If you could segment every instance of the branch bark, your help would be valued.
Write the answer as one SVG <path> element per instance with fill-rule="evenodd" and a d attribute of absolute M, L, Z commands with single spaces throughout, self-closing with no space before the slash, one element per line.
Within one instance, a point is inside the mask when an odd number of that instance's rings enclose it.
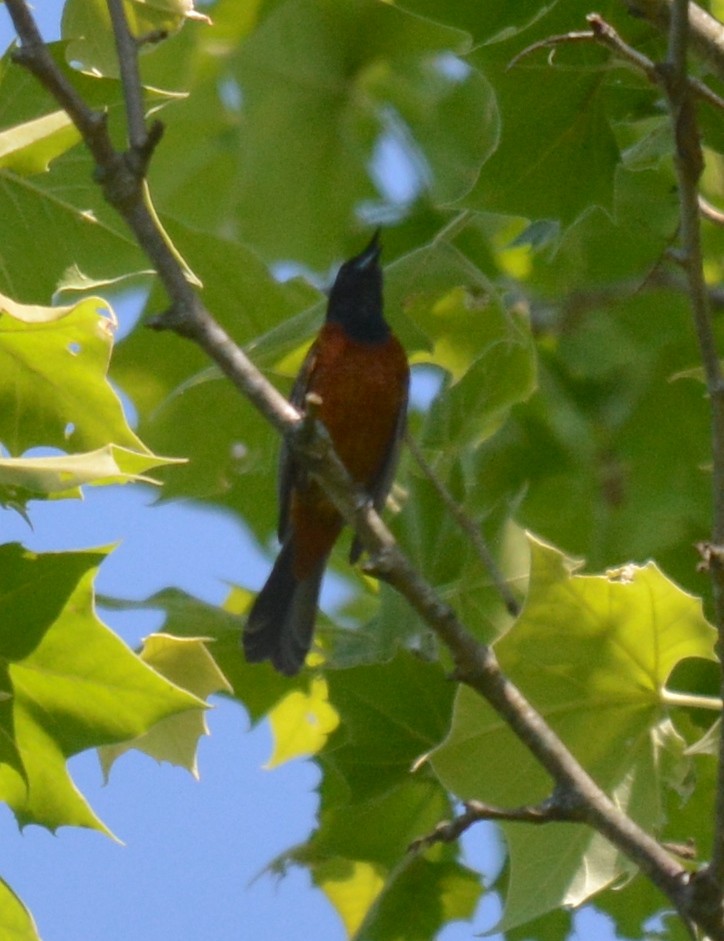
<path fill-rule="evenodd" d="M 724 381 L 718 355 L 707 290 L 704 278 L 700 228 L 699 181 L 704 165 L 695 110 L 687 80 L 687 45 L 690 28 L 688 0 L 674 0 L 670 8 L 668 56 L 660 71 L 667 96 L 676 145 L 675 158 L 680 204 L 680 261 L 687 277 L 692 314 L 705 372 L 711 412 L 713 470 L 713 513 L 712 542 L 715 547 L 724 546 Z M 720 743 L 714 838 L 710 866 L 699 878 L 710 883 L 706 888 L 711 906 L 723 913 L 722 896 L 724 888 L 724 735 Z M 713 591 L 715 622 L 719 634 L 718 652 L 722 669 L 720 690 L 724 694 L 724 568 L 720 552 L 712 552 L 708 565 Z"/>
<path fill-rule="evenodd" d="M 109 0 L 114 17 L 128 112 L 130 149 L 120 154 L 112 146 L 103 115 L 89 109 L 49 56 L 25 0 L 5 0 L 22 44 L 16 60 L 30 70 L 63 107 L 77 126 L 97 164 L 97 176 L 106 198 L 126 221 L 159 274 L 171 300 L 170 309 L 153 322 L 158 329 L 169 329 L 196 342 L 277 430 L 285 436 L 295 454 L 318 479 L 345 518 L 354 525 L 380 576 L 396 588 L 451 651 L 456 677 L 486 699 L 550 774 L 557 790 L 566 795 L 578 818 L 593 827 L 631 859 L 669 899 L 685 920 L 695 919 L 715 941 L 724 941 L 724 924 L 717 912 L 700 910 L 685 869 L 648 834 L 619 810 L 581 766 L 526 698 L 502 673 L 491 648 L 479 643 L 410 563 L 365 497 L 356 491 L 325 434 L 317 429 L 313 435 L 295 410 L 260 373 L 213 318 L 187 280 L 182 267 L 158 227 L 144 198 L 145 168 L 150 154 L 148 140 L 158 141 L 161 131 L 142 133 L 137 116 L 141 90 L 134 54 L 129 53 L 122 4 Z"/>
<path fill-rule="evenodd" d="M 720 79 L 724 79 L 724 33 L 721 23 L 707 11 L 694 2 L 689 2 L 688 45 L 693 53 L 708 65 Z M 632 14 L 647 20 L 664 32 L 669 32 L 672 20 L 672 13 L 678 0 L 623 0 L 626 6 Z"/>

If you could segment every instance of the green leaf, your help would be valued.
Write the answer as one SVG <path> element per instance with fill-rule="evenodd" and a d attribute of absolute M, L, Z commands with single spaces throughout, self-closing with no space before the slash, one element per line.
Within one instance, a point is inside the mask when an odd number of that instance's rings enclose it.
<path fill-rule="evenodd" d="M 48 302 L 65 270 L 73 264 L 93 278 L 121 277 L 149 266 L 121 219 L 104 201 L 99 187 L 93 180 L 93 161 L 81 146 L 72 147 L 78 136 L 58 111 L 57 101 L 39 87 L 37 81 L 29 72 L 11 61 L 11 49 L 0 61 L 0 131 L 8 155 L 4 166 L 0 168 L 0 240 L 3 246 L 3 263 L 0 267 L 0 291 L 27 302 Z M 89 105 L 106 113 L 110 131 L 120 148 L 125 140 L 125 118 L 121 83 L 80 73 L 64 64 L 64 45 L 56 43 L 47 47 L 64 76 Z M 167 101 L 169 96 L 148 92 L 149 105 Z M 40 172 L 49 163 L 50 172 Z"/>
<path fill-rule="evenodd" d="M 557 551 L 531 538 L 531 572 L 528 598 L 519 621 L 495 646 L 503 669 L 547 719 L 579 761 L 631 816 L 649 831 L 662 828 L 662 802 L 666 786 L 680 781 L 685 770 L 682 739 L 667 720 L 665 685 L 676 664 L 686 657 L 713 658 L 714 631 L 703 617 L 700 602 L 674 585 L 651 563 L 643 567 L 629 566 L 598 576 L 575 575 L 575 566 Z M 505 826 L 512 866 L 504 926 L 519 924 L 561 904 L 578 904 L 618 877 L 626 866 L 615 850 L 586 828 L 552 824 L 542 831 Z M 433 756 L 433 766 L 447 787 L 464 799 L 475 797 L 505 806 L 541 801 L 551 794 L 552 784 L 543 770 L 486 703 L 465 688 L 458 694 L 451 733 Z"/>
<path fill-rule="evenodd" d="M 350 935 L 355 941 L 388 941 L 404 937 L 405 941 L 429 941 L 449 922 L 472 919 L 482 891 L 479 875 L 451 858 L 449 854 L 429 854 L 425 855 L 409 855 L 396 867 L 358 930 Z"/>
<path fill-rule="evenodd" d="M 4 881 L 0 878 L 0 933 L 5 941 L 40 941 L 35 924 L 30 914 L 18 897 Z"/>
<path fill-rule="evenodd" d="M 96 70 L 102 75 L 116 77 L 119 73 L 118 58 L 107 5 L 101 0 L 67 0 L 63 10 L 62 27 L 62 37 L 68 41 L 68 61 L 79 62 L 88 70 Z M 156 32 L 172 33 L 181 28 L 187 18 L 210 22 L 209 18 L 194 10 L 192 0 L 124 0 L 124 10 L 130 33 L 137 38 Z"/>
<path fill-rule="evenodd" d="M 293 690 L 280 700 L 270 711 L 268 716 L 274 741 L 273 752 L 266 767 L 272 768 L 298 757 L 314 755 L 324 747 L 330 734 L 339 726 L 339 716 L 328 700 L 327 684 L 323 677 L 316 676 L 311 678 L 308 691 Z"/>
<path fill-rule="evenodd" d="M 413 153 L 416 172 L 435 204 L 451 203 L 465 195 L 477 180 L 481 165 L 498 145 L 499 127 L 497 100 L 492 88 L 481 73 L 458 60 L 442 56 L 433 59 L 393 61 L 388 68 L 373 72 L 369 84 L 371 93 L 382 102 L 388 103 L 384 112 L 384 125 L 391 136 L 400 138 Z"/>
<path fill-rule="evenodd" d="M 1 705 L 2 740 L 9 743 L 18 758 L 0 766 L 0 798 L 10 805 L 21 825 L 34 822 L 54 830 L 61 825 L 86 826 L 108 832 L 71 780 L 66 768 L 67 758 L 88 748 L 139 737 L 162 718 L 204 705 L 198 699 L 164 679 L 133 654 L 95 615 L 92 583 L 105 551 L 36 554 L 14 544 L 0 547 L 4 617 L 0 641 L 0 660 L 12 698 Z"/>
<path fill-rule="evenodd" d="M 455 860 L 457 849 L 450 847 L 429 851 L 424 857 L 410 855 L 409 846 L 416 839 L 431 832 L 438 823 L 450 815 L 450 806 L 445 792 L 430 778 L 408 775 L 407 779 L 380 796 L 351 804 L 329 804 L 324 792 L 320 827 L 307 846 L 295 854 L 310 866 L 315 883 L 323 890 L 342 917 L 350 937 L 361 938 L 384 936 L 398 907 L 408 903 L 411 893 L 415 895 L 420 914 L 419 922 L 409 916 L 404 922 L 407 931 L 440 928 L 447 919 L 469 918 L 480 891 L 479 879 Z M 425 899 L 412 891 L 426 883 Z"/>
<path fill-rule="evenodd" d="M 156 482 L 144 473 L 152 467 L 180 463 L 178 459 L 160 457 L 146 453 L 140 453 L 112 445 L 108 445 L 93 452 L 55 457 L 0 459 L 0 504 L 22 506 L 31 499 L 79 498 L 82 494 L 80 486 L 122 484 L 132 481 Z"/>
<path fill-rule="evenodd" d="M 245 100 L 241 141 L 244 158 L 238 182 L 238 220 L 245 235 L 270 259 L 298 258 L 318 268 L 328 262 L 329 246 L 348 251 L 346 235 L 360 202 L 377 196 L 368 176 L 368 164 L 389 112 L 390 100 L 375 94 L 399 68 L 401 75 L 445 53 L 464 51 L 469 41 L 464 33 L 410 15 L 389 4 L 358 0 L 336 5 L 317 0 L 289 0 L 276 6 L 242 47 L 232 66 Z M 454 140 L 466 140 L 462 170 L 454 173 L 469 186 L 491 141 L 483 124 L 486 108 L 484 101 L 477 105 L 472 123 L 482 131 L 471 163 L 469 130 L 455 129 Z M 448 168 L 448 180 L 440 184 L 447 193 L 451 192 L 449 173 L 454 148 L 444 155 L 436 128 L 430 143 L 424 132 L 427 119 L 422 117 L 411 130 L 421 132 L 416 142 L 424 156 L 431 142 L 432 165 Z M 434 109 L 444 75 L 442 71 L 428 88 L 415 87 L 415 111 L 420 116 L 425 102 Z M 284 227 L 279 227 L 268 206 L 287 206 Z M 488 92 L 479 80 L 471 79 L 469 88 Z M 450 78 L 447 87 L 453 98 L 460 90 Z M 401 100 L 405 85 L 398 85 L 396 96 Z M 492 105 L 492 96 L 484 93 L 483 97 Z"/>
<path fill-rule="evenodd" d="M 94 450 L 111 442 L 136 452 L 145 452 L 145 447 L 126 422 L 120 401 L 106 379 L 116 320 L 111 309 L 102 299 L 90 298 L 68 307 L 56 308 L 29 307 L 0 296 L 0 439 L 12 454 L 18 454 L 35 445 L 52 446 L 71 451 Z"/>
<path fill-rule="evenodd" d="M 145 639 L 140 655 L 141 660 L 181 689 L 186 690 L 202 701 L 215 692 L 231 692 L 231 687 L 201 639 L 172 637 L 166 634 L 155 634 Z M 146 753 L 159 762 L 165 761 L 187 769 L 194 777 L 198 778 L 196 755 L 198 740 L 208 733 L 204 707 L 167 716 L 154 724 L 148 732 L 131 742 L 104 746 L 98 750 L 105 778 L 109 776 L 112 765 L 121 755 L 132 748 Z"/>
<path fill-rule="evenodd" d="M 345 781 L 352 801 L 382 793 L 402 781 L 408 780 L 413 763 L 439 741 L 447 730 L 454 691 L 440 664 L 426 662 L 406 652 L 401 652 L 391 662 L 341 671 L 327 671 L 330 701 L 340 715 L 341 729 L 330 740 L 323 754 Z"/>
<path fill-rule="evenodd" d="M 165 612 L 164 632 L 175 637 L 196 638 L 202 637 L 212 642 L 209 653 L 232 689 L 233 695 L 243 703 L 253 721 L 257 721 L 292 690 L 306 691 L 308 678 L 303 676 L 290 679 L 279 675 L 269 664 L 247 664 L 241 649 L 241 630 L 244 616 L 253 600 L 252 593 L 241 589 L 233 589 L 223 606 L 211 605 L 179 590 L 168 588 L 140 602 L 103 597 L 104 608 L 121 610 L 156 609 Z"/>
<path fill-rule="evenodd" d="M 445 0 L 402 0 L 400 6 L 425 17 L 466 30 L 475 36 L 476 44 L 497 39 L 523 29 L 532 21 L 542 17 L 559 0 L 518 0 L 514 3 L 480 3 L 475 0 L 458 0 L 452 5 Z"/>
<path fill-rule="evenodd" d="M 602 78 L 598 72 L 578 71 L 575 83 L 566 69 L 559 69 L 544 60 L 524 61 L 508 69 L 513 52 L 504 46 L 502 51 L 496 47 L 494 57 L 484 48 L 471 57 L 491 81 L 498 97 L 502 126 L 500 146 L 487 163 L 477 185 L 464 201 L 464 206 L 482 211 L 513 214 L 532 219 L 554 219 L 568 225 L 592 206 L 613 207 L 615 170 L 620 156 L 599 93 Z M 587 186 L 571 185 L 571 181 L 584 180 Z"/>
<path fill-rule="evenodd" d="M 46 171 L 53 160 L 78 142 L 80 136 L 65 111 L 57 111 L 52 113 L 0 132 L 0 168 L 14 171 L 21 175 L 30 175 Z"/>
<path fill-rule="evenodd" d="M 337 800 L 336 789 L 329 786 L 330 766 L 324 759 L 322 765 L 326 773 L 319 828 L 310 840 L 312 857 L 325 860 L 331 857 L 372 862 L 381 865 L 391 872 L 414 840 L 430 833 L 440 821 L 449 818 L 451 812 L 450 801 L 444 789 L 430 775 L 409 773 L 382 794 L 378 793 L 368 799 L 348 803 Z"/>
<path fill-rule="evenodd" d="M 438 243 L 409 254 L 386 268 L 386 304 L 394 324 L 396 311 L 403 311 L 398 331 L 413 363 L 420 362 L 442 367 L 451 374 L 450 390 L 436 400 L 429 420 L 426 443 L 433 447 L 455 448 L 464 444 L 477 444 L 499 427 L 513 404 L 526 398 L 535 386 L 535 357 L 528 323 L 505 310 L 494 286 L 456 247 L 445 243 Z"/>
<path fill-rule="evenodd" d="M 112 377 L 134 401 L 140 415 L 139 434 L 157 452 L 188 456 L 189 463 L 166 474 L 164 496 L 213 496 L 243 513 L 253 528 L 270 529 L 275 500 L 274 481 L 270 471 L 279 447 L 278 436 L 224 376 L 210 366 L 207 358 L 195 344 L 140 326 L 116 348 L 111 366 Z M 181 252 L 192 260 L 194 269 L 204 284 L 202 297 L 210 310 L 238 343 L 246 347 L 252 358 L 264 368 L 275 365 L 282 349 L 288 349 L 288 338 L 264 354 L 258 353 L 258 336 L 315 303 L 320 293 L 302 282 L 277 283 L 253 251 L 229 240 L 216 238 L 164 217 L 164 224 Z M 166 301 L 154 291 L 148 304 L 153 311 Z M 209 421 L 208 415 L 224 416 L 224 420 Z"/>

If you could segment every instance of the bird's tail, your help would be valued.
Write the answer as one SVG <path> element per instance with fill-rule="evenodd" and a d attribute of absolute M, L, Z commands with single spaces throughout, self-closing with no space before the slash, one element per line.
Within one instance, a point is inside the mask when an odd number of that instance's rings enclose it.
<path fill-rule="evenodd" d="M 293 571 L 293 543 L 290 537 L 283 546 L 267 581 L 255 600 L 243 632 L 243 646 L 247 662 L 258 662 L 269 660 L 279 672 L 291 676 L 299 672 L 311 645 L 321 584 L 327 559 L 323 557 L 309 575 L 301 581 L 296 578 Z"/>

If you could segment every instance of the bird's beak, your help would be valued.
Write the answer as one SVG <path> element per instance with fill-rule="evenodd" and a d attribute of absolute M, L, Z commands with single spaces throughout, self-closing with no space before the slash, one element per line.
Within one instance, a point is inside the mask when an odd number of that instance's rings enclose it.
<path fill-rule="evenodd" d="M 367 246 L 355 259 L 355 267 L 359 270 L 365 270 L 375 264 L 378 260 L 381 254 L 380 229 L 378 228 L 374 233 L 370 242 Z"/>

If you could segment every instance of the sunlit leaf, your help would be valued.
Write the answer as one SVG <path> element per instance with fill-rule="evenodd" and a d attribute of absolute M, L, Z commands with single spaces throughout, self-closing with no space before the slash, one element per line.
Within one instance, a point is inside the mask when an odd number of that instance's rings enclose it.
<path fill-rule="evenodd" d="M 121 484 L 133 481 L 154 482 L 153 478 L 146 475 L 146 471 L 154 467 L 176 463 L 178 459 L 164 458 L 110 445 L 92 452 L 53 457 L 0 459 L 0 503 L 22 505 L 29 499 L 36 499 L 80 497 L 82 485 L 100 485 Z"/>
<path fill-rule="evenodd" d="M 384 887 L 384 875 L 380 868 L 367 862 L 337 858 L 323 863 L 317 868 L 316 875 L 317 883 L 339 914 L 349 937 L 354 937 L 367 912 Z"/>
<path fill-rule="evenodd" d="M 357 932 L 350 935 L 357 941 L 383 941 L 400 936 L 400 925 L 404 924 L 405 941 L 424 941 L 435 936 L 444 925 L 454 921 L 471 919 L 482 891 L 479 878 L 476 873 L 450 858 L 450 854 L 430 853 L 425 856 L 411 855 L 404 859 L 392 873 Z"/>
<path fill-rule="evenodd" d="M 231 688 L 201 639 L 179 638 L 164 634 L 154 634 L 145 640 L 140 655 L 140 659 L 180 688 L 203 700 L 217 692 L 230 692 Z M 144 752 L 160 762 L 165 761 L 185 768 L 198 779 L 197 748 L 199 739 L 208 733 L 204 708 L 200 707 L 161 719 L 144 735 L 127 743 L 105 746 L 99 749 L 99 755 L 106 779 L 114 762 L 124 753 L 132 748 Z"/>
<path fill-rule="evenodd" d="M 87 69 L 95 69 L 105 76 L 117 76 L 119 71 L 116 49 L 107 6 L 102 0 L 67 0 L 63 9 L 62 30 L 63 38 L 68 40 L 68 56 L 71 61 L 79 62 Z M 208 16 L 195 10 L 193 0 L 124 0 L 124 10 L 130 31 L 133 36 L 140 38 L 155 32 L 169 34 L 181 28 L 187 18 L 210 23 Z"/>
<path fill-rule="evenodd" d="M 0 169 L 10 169 L 22 175 L 29 175 L 47 170 L 51 161 L 76 143 L 80 136 L 65 111 L 57 111 L 53 113 L 0 132 Z"/>
<path fill-rule="evenodd" d="M 120 401 L 106 378 L 115 327 L 115 317 L 110 307 L 100 299 L 90 298 L 68 307 L 48 308 L 20 305 L 0 296 L 0 440 L 15 456 L 33 445 L 52 446 L 71 451 L 94 450 L 112 443 L 137 452 L 146 451 L 145 447 L 127 424 Z"/>
<path fill-rule="evenodd" d="M 329 702 L 326 681 L 321 677 L 312 677 L 308 693 L 293 691 L 279 701 L 268 714 L 274 740 L 273 753 L 266 766 L 272 768 L 297 757 L 314 755 L 323 747 L 329 736 L 339 724 L 339 715 Z"/>
<path fill-rule="evenodd" d="M 714 631 L 703 616 L 700 602 L 673 584 L 651 563 L 644 567 L 629 566 L 598 576 L 575 574 L 576 566 L 551 547 L 530 539 L 532 561 L 529 593 L 521 618 L 495 647 L 504 670 L 521 688 L 591 774 L 646 829 L 662 827 L 661 794 L 666 785 L 681 779 L 685 772 L 684 743 L 668 720 L 664 687 L 675 665 L 686 657 L 713 658 Z M 519 924 L 561 904 L 579 904 L 618 877 L 626 865 L 609 843 L 585 827 L 550 825 L 544 831 L 505 826 L 512 864 L 505 925 Z M 450 736 L 433 755 L 433 765 L 445 784 L 463 799 L 475 797 L 505 806 L 539 802 L 551 794 L 552 783 L 543 769 L 484 701 L 466 688 L 458 693 Z"/>
<path fill-rule="evenodd" d="M 0 658 L 11 699 L 1 704 L 2 737 L 12 744 L 18 760 L 0 765 L 0 798 L 10 805 L 22 826 L 33 821 L 54 830 L 61 825 L 85 826 L 108 832 L 70 778 L 65 763 L 70 756 L 92 747 L 139 737 L 162 718 L 203 705 L 196 697 L 174 685 L 143 663 L 97 617 L 94 610 L 93 579 L 106 551 L 37 554 L 12 544 L 0 547 L 2 590 L 6 611 L 0 641 Z"/>
<path fill-rule="evenodd" d="M 0 878 L 0 932 L 6 941 L 41 941 L 32 917 L 18 897 L 4 881 Z"/>

